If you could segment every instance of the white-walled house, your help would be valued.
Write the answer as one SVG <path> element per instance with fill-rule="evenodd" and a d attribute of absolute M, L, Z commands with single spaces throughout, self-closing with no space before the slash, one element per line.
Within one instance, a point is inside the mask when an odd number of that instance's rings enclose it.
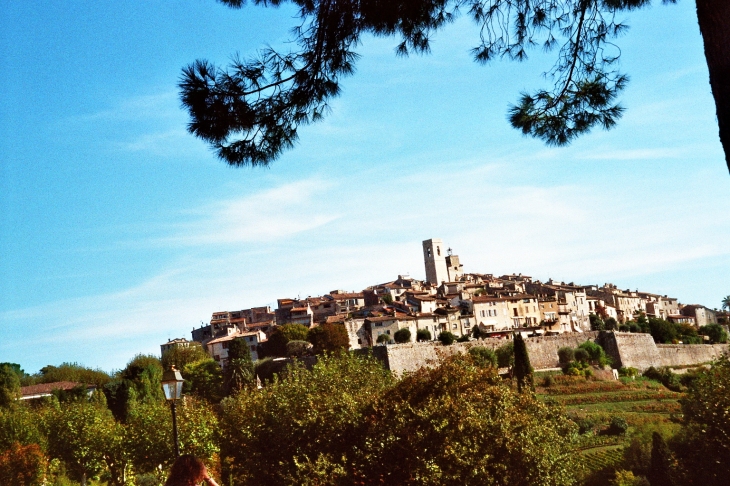
<path fill-rule="evenodd" d="M 228 360 L 228 349 L 230 342 L 236 339 L 241 339 L 245 340 L 250 349 L 252 361 L 258 360 L 257 348 L 258 344 L 266 340 L 266 334 L 262 331 L 257 331 L 237 332 L 232 334 L 214 339 L 206 343 L 207 352 L 214 360 L 218 362 L 221 367 L 225 367 Z"/>

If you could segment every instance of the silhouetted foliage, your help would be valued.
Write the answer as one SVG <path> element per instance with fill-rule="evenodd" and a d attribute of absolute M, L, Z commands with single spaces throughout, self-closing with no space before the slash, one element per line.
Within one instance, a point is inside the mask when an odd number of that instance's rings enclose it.
<path fill-rule="evenodd" d="M 658 432 L 654 432 L 652 436 L 652 443 L 651 462 L 647 477 L 651 485 L 671 486 L 675 484 L 672 468 L 673 460 L 671 453 L 666 443 L 663 438 Z"/>
<path fill-rule="evenodd" d="M 515 333 L 514 338 L 514 375 L 517 381 L 518 391 L 521 392 L 526 389 L 530 390 L 534 389 L 533 374 L 533 370 L 531 366 L 528 353 L 525 342 L 520 333 Z"/>
<path fill-rule="evenodd" d="M 367 36 L 399 36 L 397 55 L 430 52 L 430 37 L 464 11 L 479 27 L 479 38 L 471 52 L 476 63 L 485 64 L 495 59 L 527 60 L 531 48 L 557 52 L 555 64 L 545 74 L 553 83 L 551 88 L 521 94 L 519 101 L 508 109 L 508 119 L 513 127 L 550 145 L 564 145 L 595 127 L 612 128 L 624 111 L 615 99 L 628 82 L 628 77 L 617 70 L 621 51 L 613 42 L 628 29 L 620 13 L 648 5 L 650 0 L 543 0 L 532 2 L 521 0 L 409 0 L 384 2 L 380 0 L 346 1 L 294 0 L 300 8 L 291 51 L 279 53 L 270 47 L 260 50 L 256 59 L 241 59 L 236 55 L 228 69 L 219 68 L 206 60 L 198 60 L 184 68 L 179 84 L 182 102 L 190 116 L 188 131 L 212 145 L 221 159 L 232 165 L 267 165 L 296 143 L 299 127 L 322 119 L 329 110 L 330 100 L 339 95 L 341 79 L 354 73 L 358 55 L 353 49 Z M 723 99 L 723 71 L 715 69 L 722 64 L 713 61 L 727 56 L 727 47 L 722 48 L 722 32 L 719 28 L 719 37 L 712 43 L 705 43 L 712 88 L 717 100 Z M 703 35 L 712 37 L 717 32 L 712 19 L 721 15 L 711 2 L 704 2 L 697 9 Z M 727 114 L 725 105 L 717 101 L 722 145 L 727 149 L 725 127 Z M 239 8 L 246 2 L 240 0 L 219 0 L 230 7 Z M 279 5 L 281 0 L 253 0 L 258 5 Z"/>

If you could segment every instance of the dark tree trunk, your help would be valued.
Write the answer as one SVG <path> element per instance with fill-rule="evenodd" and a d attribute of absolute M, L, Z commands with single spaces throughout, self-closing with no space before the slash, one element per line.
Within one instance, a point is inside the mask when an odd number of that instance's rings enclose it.
<path fill-rule="evenodd" d="M 730 171 L 730 0 L 696 0 L 699 27 L 704 41 L 704 47 L 706 59 L 709 70 L 710 85 L 715 100 L 720 140 L 724 150 L 726 162 Z"/>

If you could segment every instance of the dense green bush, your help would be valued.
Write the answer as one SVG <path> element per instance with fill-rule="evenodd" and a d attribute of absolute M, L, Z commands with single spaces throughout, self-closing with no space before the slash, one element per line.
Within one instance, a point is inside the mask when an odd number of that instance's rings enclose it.
<path fill-rule="evenodd" d="M 625 435 L 627 432 L 629 427 L 627 421 L 623 417 L 617 416 L 612 417 L 608 427 L 606 433 L 610 435 Z"/>
<path fill-rule="evenodd" d="M 456 336 L 452 333 L 448 331 L 444 331 L 439 333 L 438 339 L 443 345 L 447 346 L 453 344 L 456 340 Z"/>
<path fill-rule="evenodd" d="M 418 342 L 425 341 L 431 341 L 432 337 L 431 332 L 427 329 L 418 329 L 416 334 L 416 338 Z"/>
<path fill-rule="evenodd" d="M 618 370 L 619 376 L 633 378 L 639 375 L 639 370 L 635 368 L 631 367 L 620 367 Z"/>
<path fill-rule="evenodd" d="M 562 365 L 566 365 L 575 360 L 575 353 L 574 349 L 566 346 L 559 348 L 558 353 L 559 363 Z"/>
<path fill-rule="evenodd" d="M 404 328 L 395 332 L 393 336 L 396 343 L 407 343 L 411 341 L 411 333 L 409 329 L 408 328 Z"/>
<path fill-rule="evenodd" d="M 385 333 L 378 335 L 376 342 L 376 343 L 380 344 L 384 344 L 388 343 L 392 340 L 390 335 Z"/>
<path fill-rule="evenodd" d="M 497 357 L 496 353 L 492 350 L 488 348 L 480 346 L 476 346 L 469 349 L 468 353 L 472 356 L 475 362 L 479 365 L 485 367 L 497 367 Z"/>
<path fill-rule="evenodd" d="M 674 373 L 667 367 L 655 368 L 653 366 L 645 370 L 643 374 L 644 377 L 657 381 L 663 384 L 664 386 L 673 391 L 681 391 L 682 389 L 681 383 L 679 379 L 679 376 Z"/>

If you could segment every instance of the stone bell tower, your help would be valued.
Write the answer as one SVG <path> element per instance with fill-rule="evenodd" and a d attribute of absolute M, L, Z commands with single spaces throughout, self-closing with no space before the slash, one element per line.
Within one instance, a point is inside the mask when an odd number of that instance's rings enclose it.
<path fill-rule="evenodd" d="M 426 280 L 432 284 L 439 285 L 443 282 L 449 280 L 448 268 L 446 261 L 446 249 L 441 239 L 430 239 L 422 242 L 426 275 Z"/>

